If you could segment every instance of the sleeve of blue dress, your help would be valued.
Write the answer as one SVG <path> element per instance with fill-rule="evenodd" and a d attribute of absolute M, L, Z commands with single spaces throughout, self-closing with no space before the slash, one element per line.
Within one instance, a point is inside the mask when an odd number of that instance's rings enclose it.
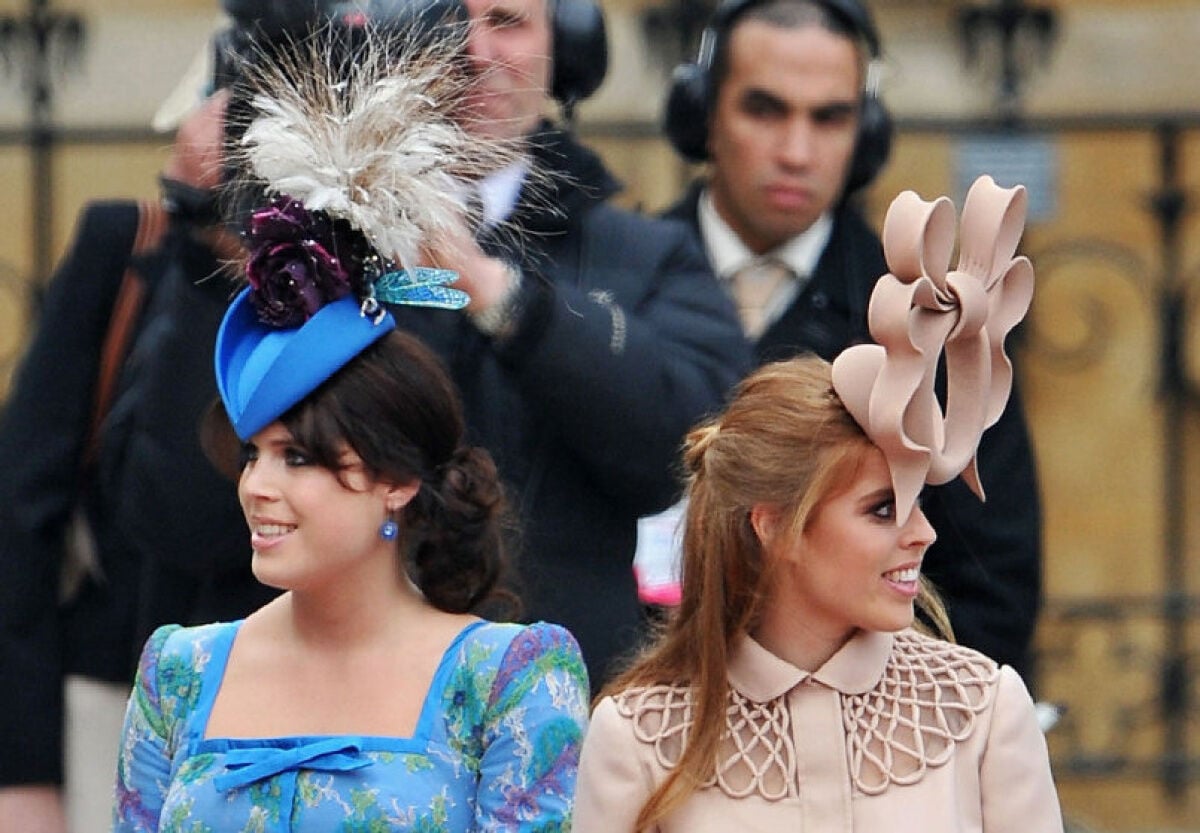
<path fill-rule="evenodd" d="M 169 636 L 180 628 L 172 625 L 161 627 L 154 632 L 143 649 L 134 685 L 127 707 L 117 765 L 112 828 L 113 833 L 153 833 L 159 829 L 159 817 L 170 782 L 172 728 L 174 721 L 174 694 L 163 690 L 160 669 L 165 661 L 168 666 L 173 662 L 170 658 L 164 660 L 164 646 Z"/>
<path fill-rule="evenodd" d="M 507 647 L 491 689 L 483 723 L 483 747 L 476 807 L 476 828 L 480 831 L 531 832 L 569 829 L 580 750 L 587 722 L 588 684 L 585 665 L 577 643 L 568 631 L 556 625 L 539 623 L 522 629 Z"/>

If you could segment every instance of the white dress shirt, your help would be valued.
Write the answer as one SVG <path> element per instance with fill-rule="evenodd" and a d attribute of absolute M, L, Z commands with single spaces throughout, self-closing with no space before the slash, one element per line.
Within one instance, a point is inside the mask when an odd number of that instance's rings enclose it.
<path fill-rule="evenodd" d="M 764 329 L 780 318 L 803 289 L 813 272 L 830 239 L 833 223 L 832 213 L 823 213 L 810 228 L 776 248 L 760 255 L 755 255 L 742 241 L 737 234 L 719 215 L 714 205 L 710 191 L 705 188 L 700 197 L 698 211 L 699 225 L 707 256 L 714 271 L 725 286 L 731 290 L 734 276 L 757 261 L 774 261 L 786 265 L 791 273 L 791 279 L 781 282 L 764 306 L 762 312 Z"/>

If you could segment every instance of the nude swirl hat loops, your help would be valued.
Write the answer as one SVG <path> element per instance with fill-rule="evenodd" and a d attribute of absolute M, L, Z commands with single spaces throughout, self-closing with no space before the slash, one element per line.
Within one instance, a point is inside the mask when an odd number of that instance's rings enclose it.
<path fill-rule="evenodd" d="M 868 324 L 876 344 L 856 345 L 842 352 L 833 363 L 833 386 L 848 410 L 886 457 L 892 477 L 899 523 L 905 523 L 924 484 L 944 484 L 959 475 L 982 500 L 985 495 L 975 463 L 981 433 L 1000 418 L 1011 390 L 1014 370 L 1004 348 L 1005 337 L 1027 313 L 1033 294 L 1033 268 L 1027 258 L 1015 255 L 1025 221 L 1027 200 L 1024 187 L 1001 188 L 987 175 L 975 181 L 967 196 L 959 226 L 960 252 L 957 268 L 950 270 L 955 234 L 955 210 L 949 198 L 926 201 L 909 190 L 897 196 L 888 210 L 882 236 L 889 271 L 875 284 L 868 310 Z M 948 392 L 944 415 L 935 393 L 936 369 L 944 352 Z"/>

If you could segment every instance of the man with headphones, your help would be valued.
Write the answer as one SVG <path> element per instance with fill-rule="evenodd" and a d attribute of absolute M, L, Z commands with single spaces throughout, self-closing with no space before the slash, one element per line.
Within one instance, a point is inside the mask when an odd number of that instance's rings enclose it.
<path fill-rule="evenodd" d="M 887 159 L 892 133 L 891 120 L 876 94 L 873 69 L 881 54 L 879 36 L 867 8 L 858 0 L 722 0 L 703 36 L 698 59 L 676 69 L 666 104 L 665 131 L 673 146 L 690 161 L 708 161 L 707 178 L 693 184 L 666 216 L 688 221 L 699 234 L 714 269 L 736 302 L 759 363 L 812 351 L 830 360 L 849 344 L 869 340 L 866 311 L 872 287 L 887 270 L 878 236 L 864 220 L 850 197 L 873 179 Z M 980 450 L 981 470 L 989 473 L 987 511 L 960 481 L 928 489 L 923 506 L 939 536 L 922 567 L 944 595 L 958 640 L 1014 667 L 1030 681 L 1029 650 L 1040 601 L 1040 509 L 1033 457 L 1016 390 L 999 422 L 984 435 Z"/>
<path fill-rule="evenodd" d="M 677 490 L 674 465 L 680 441 L 694 420 L 721 405 L 726 392 L 752 364 L 734 312 L 687 225 L 625 211 L 608 204 L 620 186 L 594 153 L 546 115 L 555 103 L 567 111 L 598 88 L 606 72 L 607 52 L 603 15 L 593 0 L 462 0 L 469 19 L 467 58 L 475 79 L 465 116 L 468 131 L 527 141 L 527 158 L 481 180 L 482 225 L 474 240 L 433 254 L 436 263 L 460 273 L 458 285 L 473 297 L 465 313 L 434 315 L 403 306 L 392 310 L 399 323 L 442 354 L 460 390 L 472 439 L 494 455 L 520 519 L 516 586 L 527 618 L 563 623 L 579 640 L 594 687 L 601 684 L 615 660 L 636 645 L 644 622 L 631 567 L 638 516 L 667 507 Z"/>

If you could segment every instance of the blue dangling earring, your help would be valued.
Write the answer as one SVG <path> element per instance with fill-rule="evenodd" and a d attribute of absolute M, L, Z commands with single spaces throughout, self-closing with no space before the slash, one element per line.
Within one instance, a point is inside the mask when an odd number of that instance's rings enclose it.
<path fill-rule="evenodd" d="M 396 539 L 399 531 L 399 527 L 394 517 L 394 510 L 389 509 L 387 518 L 380 527 L 379 534 L 380 538 L 386 541 L 391 541 Z"/>

